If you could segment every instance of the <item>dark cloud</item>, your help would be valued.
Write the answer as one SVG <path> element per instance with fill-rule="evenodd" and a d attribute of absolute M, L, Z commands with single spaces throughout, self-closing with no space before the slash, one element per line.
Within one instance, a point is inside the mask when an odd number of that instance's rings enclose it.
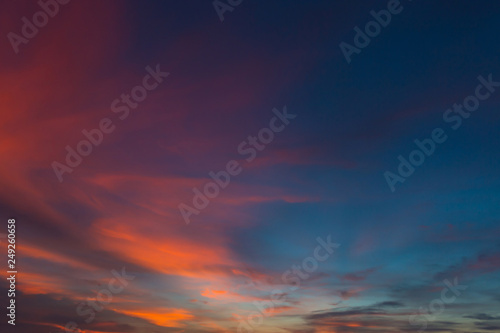
<path fill-rule="evenodd" d="M 496 320 L 500 319 L 500 316 L 494 316 L 483 313 L 479 313 L 477 314 L 464 316 L 464 318 L 468 318 L 482 320 Z"/>

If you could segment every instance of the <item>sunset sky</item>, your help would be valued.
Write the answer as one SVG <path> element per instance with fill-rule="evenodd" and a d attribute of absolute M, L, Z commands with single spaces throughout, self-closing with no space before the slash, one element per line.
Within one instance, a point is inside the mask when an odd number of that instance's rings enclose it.
<path fill-rule="evenodd" d="M 16 218 L 16 326 L 10 325 L 3 311 L 0 332 L 37 333 L 66 332 L 103 333 L 231 332 L 286 333 L 500 332 L 500 24 L 500 3 L 487 1 L 461 1 L 401 0 L 399 13 L 347 61 L 341 42 L 355 46 L 355 27 L 362 28 L 392 1 L 354 1 L 226 0 L 222 21 L 212 0 L 81 0 L 63 1 L 38 31 L 13 47 L 11 32 L 22 37 L 24 24 L 43 8 L 36 0 L 2 1 L 0 13 L 0 101 L 2 118 L 0 122 L 0 201 L 2 268 L 0 308 L 8 306 L 6 220 Z M 389 185 L 386 172 L 399 176 L 400 154 L 406 161 L 419 142 L 429 140 L 437 127 L 447 136 L 404 181 Z M 209 174 L 227 170 L 234 160 L 240 171 L 213 198 L 195 199 L 213 179 Z M 455 121 L 446 120 L 447 110 L 479 92 L 484 96 L 476 110 Z M 84 149 L 85 132 L 103 133 L 88 155 L 68 165 L 68 150 Z M 138 103 L 122 100 L 138 86 L 148 94 Z M 273 133 L 267 144 L 248 148 L 259 133 Z M 188 224 L 181 207 L 190 207 Z M 273 125 L 280 126 L 280 131 L 263 131 Z"/>

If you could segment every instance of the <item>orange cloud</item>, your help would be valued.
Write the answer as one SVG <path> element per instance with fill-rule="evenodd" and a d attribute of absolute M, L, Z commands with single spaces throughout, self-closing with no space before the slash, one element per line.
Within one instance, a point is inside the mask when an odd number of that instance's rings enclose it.
<path fill-rule="evenodd" d="M 140 318 L 148 321 L 159 326 L 168 327 L 181 327 L 185 326 L 183 322 L 191 319 L 195 317 L 188 311 L 183 309 L 160 309 L 136 310 L 120 310 L 114 309 L 114 311 L 134 317 Z"/>

